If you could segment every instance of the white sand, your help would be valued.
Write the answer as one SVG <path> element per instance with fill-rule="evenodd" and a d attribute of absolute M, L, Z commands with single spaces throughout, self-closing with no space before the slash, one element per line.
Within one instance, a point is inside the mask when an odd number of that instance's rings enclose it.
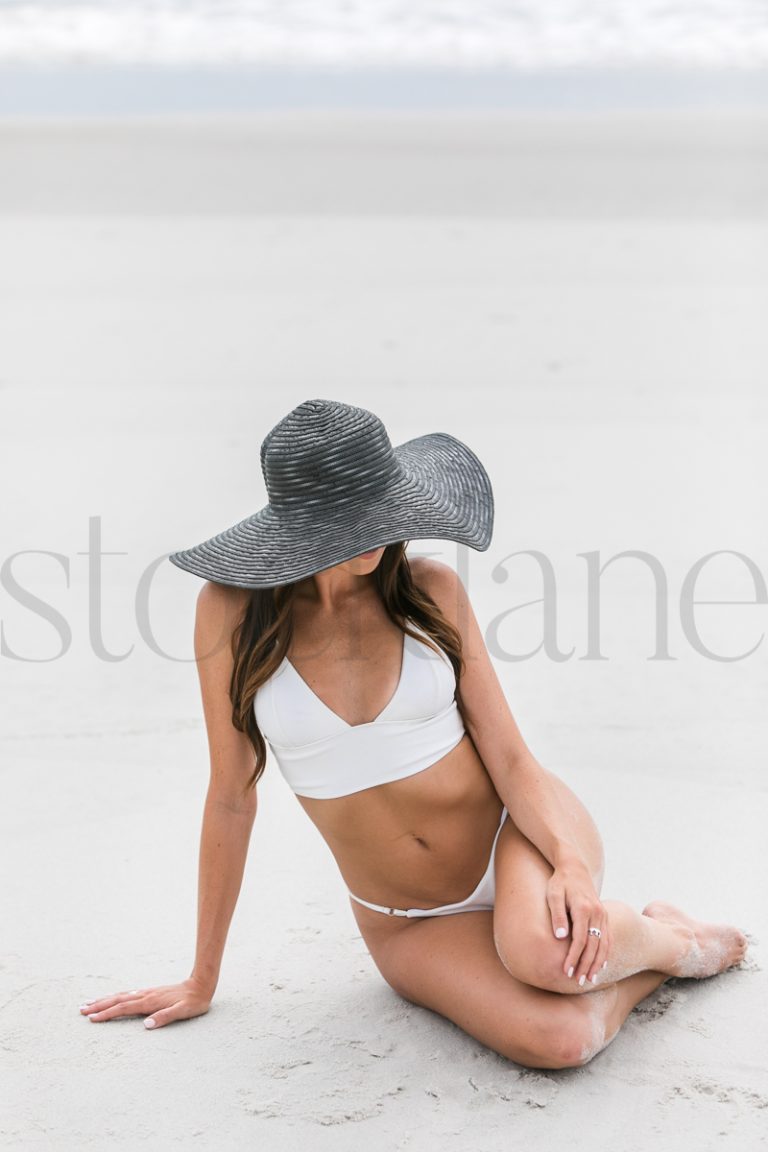
<path fill-rule="evenodd" d="M 200 133 L 134 129 L 127 154 L 113 130 L 77 131 L 0 127 L 4 174 L 0 196 L 0 382 L 3 500 L 2 816 L 4 957 L 0 982 L 4 1147 L 148 1147 L 358 1149 L 654 1148 L 757 1149 L 766 1130 L 765 925 L 766 607 L 754 602 L 765 579 L 766 283 L 765 158 L 754 121 L 727 135 L 709 122 L 542 124 L 539 151 L 534 122 L 507 124 L 490 117 L 476 127 L 480 156 L 464 121 L 442 126 L 431 176 L 424 125 L 303 124 L 281 137 L 277 120 L 243 142 L 242 125 Z M 199 541 L 264 504 L 257 452 L 263 434 L 296 403 L 317 395 L 361 404 L 383 417 L 395 443 L 434 429 L 462 436 L 487 463 L 498 499 L 495 538 L 487 554 L 462 554 L 440 541 L 410 546 L 462 564 L 481 626 L 543 593 L 535 559 L 510 553 L 533 549 L 551 563 L 557 586 L 556 630 L 548 651 L 513 663 L 491 647 L 511 707 L 534 753 L 576 790 L 594 813 L 608 850 L 604 895 L 641 906 L 662 897 L 703 918 L 738 923 L 754 940 L 744 967 L 711 980 L 670 982 L 640 1005 L 611 1045 L 582 1069 L 543 1072 L 512 1065 L 439 1016 L 403 1002 L 381 979 L 359 935 L 335 863 L 271 762 L 259 789 L 260 809 L 216 998 L 208 1016 L 148 1033 L 139 1018 L 93 1026 L 76 1009 L 98 994 L 183 979 L 193 962 L 198 826 L 207 779 L 207 752 L 190 640 L 197 580 L 160 561 L 150 601 L 155 653 L 138 630 L 134 601 L 140 576 L 161 555 Z M 604 574 L 600 659 L 590 658 L 585 553 L 606 559 L 626 549 L 651 553 L 667 583 L 667 659 L 655 659 L 653 580 L 640 561 L 616 561 Z M 687 572 L 709 552 L 731 549 L 704 567 L 694 598 L 748 603 L 694 608 L 701 643 L 721 655 L 754 654 L 728 663 L 704 657 L 680 621 L 680 589 Z M 536 606 L 510 615 L 498 634 L 506 651 L 535 652 L 543 636 Z M 101 519 L 102 605 L 88 602 L 88 517 Z M 10 575 L 67 620 L 72 645 L 61 654 L 58 629 L 12 590 Z M 599 139 L 605 182 L 583 161 Z M 312 216 L 313 187 L 329 195 Z"/>

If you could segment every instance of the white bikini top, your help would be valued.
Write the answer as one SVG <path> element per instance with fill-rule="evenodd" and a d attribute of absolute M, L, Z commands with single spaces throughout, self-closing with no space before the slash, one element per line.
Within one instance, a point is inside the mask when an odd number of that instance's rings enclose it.
<path fill-rule="evenodd" d="M 267 682 L 258 689 L 253 702 L 256 721 L 275 756 L 282 775 L 296 794 L 315 798 L 336 798 L 421 772 L 449 752 L 464 737 L 465 727 L 454 697 L 456 682 L 452 665 L 446 653 L 434 649 L 404 633 L 400 678 L 393 697 L 373 721 L 351 726 L 322 702 L 286 657 Z M 409 621 L 414 630 L 425 634 L 423 629 Z"/>

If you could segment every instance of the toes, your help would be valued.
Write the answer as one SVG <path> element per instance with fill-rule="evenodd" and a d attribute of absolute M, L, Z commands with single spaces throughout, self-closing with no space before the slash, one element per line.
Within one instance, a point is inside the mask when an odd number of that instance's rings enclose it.
<path fill-rule="evenodd" d="M 748 940 L 741 931 L 736 930 L 734 940 L 734 955 L 733 964 L 738 964 L 744 959 L 748 946 Z"/>

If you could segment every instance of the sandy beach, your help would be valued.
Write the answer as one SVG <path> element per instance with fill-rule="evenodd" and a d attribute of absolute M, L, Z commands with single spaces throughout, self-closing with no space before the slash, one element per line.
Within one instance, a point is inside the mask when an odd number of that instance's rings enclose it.
<path fill-rule="evenodd" d="M 768 149 L 764 115 L 285 114 L 230 120 L 69 123 L 0 121 L 0 467 L 3 480 L 1 722 L 3 920 L 0 1142 L 7 1148 L 200 1148 L 477 1150 L 619 1147 L 624 1152 L 764 1148 L 768 1105 L 763 942 L 766 938 L 766 593 Z M 293 406 L 315 396 L 372 408 L 398 443 L 428 431 L 453 432 L 479 453 L 494 483 L 497 524 L 484 555 L 438 541 L 412 542 L 410 554 L 432 553 L 461 570 L 514 716 L 537 758 L 567 781 L 593 812 L 607 849 L 604 895 L 640 907 L 662 897 L 703 919 L 738 924 L 752 944 L 743 965 L 709 981 L 671 980 L 636 1008 L 614 1041 L 583 1068 L 539 1072 L 510 1063 L 435 1014 L 403 1001 L 381 979 L 360 937 L 334 860 L 270 760 L 263 782 L 246 873 L 211 1012 L 149 1033 L 137 1018 L 94 1025 L 77 1012 L 85 999 L 187 977 L 194 957 L 198 836 L 209 760 L 191 645 L 197 581 L 163 559 L 258 510 L 266 501 L 257 452 L 263 435 Z M 599 606 L 588 581 L 590 567 L 604 567 Z"/>

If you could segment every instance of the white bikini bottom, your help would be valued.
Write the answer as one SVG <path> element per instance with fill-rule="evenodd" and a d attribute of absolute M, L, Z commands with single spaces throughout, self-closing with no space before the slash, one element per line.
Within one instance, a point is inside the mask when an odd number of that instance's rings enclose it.
<path fill-rule="evenodd" d="M 494 865 L 496 846 L 500 830 L 508 814 L 507 807 L 503 806 L 500 821 L 495 835 L 488 864 L 485 873 L 472 893 L 464 900 L 454 903 L 427 909 L 417 908 L 404 909 L 382 906 L 361 899 L 348 890 L 350 897 L 365 906 L 388 915 L 419 917 L 445 915 L 473 910 L 492 910 L 495 902 L 495 876 Z"/>

